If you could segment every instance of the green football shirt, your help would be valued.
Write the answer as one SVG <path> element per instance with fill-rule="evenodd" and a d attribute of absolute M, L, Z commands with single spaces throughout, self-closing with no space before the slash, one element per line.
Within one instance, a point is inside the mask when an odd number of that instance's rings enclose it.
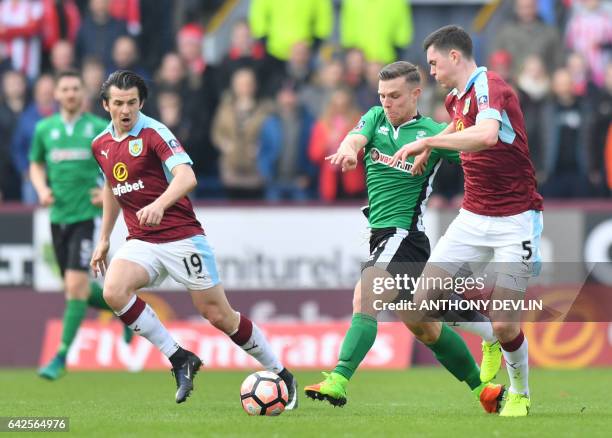
<path fill-rule="evenodd" d="M 443 158 L 451 162 L 460 163 L 458 152 L 440 149 L 432 151 L 423 174 L 414 176 L 409 173 L 415 157 L 409 157 L 405 163 L 397 163 L 394 168 L 389 165 L 393 155 L 404 145 L 420 138 L 434 136 L 443 130 L 445 125 L 436 122 L 428 117 L 418 116 L 396 128 L 387 119 L 381 106 L 374 106 L 364 115 L 350 134 L 361 134 L 368 139 L 364 157 L 369 204 L 369 222 L 371 228 L 397 227 L 409 230 L 423 230 L 422 217 L 427 199 L 432 189 L 433 180 Z"/>
<path fill-rule="evenodd" d="M 67 124 L 59 113 L 44 119 L 37 123 L 29 156 L 30 162 L 45 163 L 48 179 L 55 201 L 51 208 L 51 223 L 69 224 L 90 219 L 100 215 L 101 210 L 92 204 L 90 191 L 97 186 L 100 175 L 99 167 L 91 152 L 91 144 L 93 139 L 109 125 L 107 121 L 89 113 L 85 113 L 71 125 Z"/>

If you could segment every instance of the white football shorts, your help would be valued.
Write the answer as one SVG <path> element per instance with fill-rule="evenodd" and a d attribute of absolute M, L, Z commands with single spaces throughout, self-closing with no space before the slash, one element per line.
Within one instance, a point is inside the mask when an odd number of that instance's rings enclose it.
<path fill-rule="evenodd" d="M 113 258 L 125 259 L 138 264 L 146 270 L 150 280 L 147 288 L 159 285 L 168 275 L 176 281 L 182 284 L 189 290 L 203 290 L 208 289 L 220 283 L 215 259 L 212 249 L 204 235 L 197 235 L 192 237 L 176 241 L 164 243 L 152 243 L 134 239 L 129 240 L 115 253 Z"/>
<path fill-rule="evenodd" d="M 537 276 L 541 268 L 540 240 L 543 227 L 543 219 L 541 211 L 530 210 L 513 216 L 497 217 L 480 215 L 461 209 L 458 215 L 449 226 L 446 232 L 440 239 L 431 254 L 429 262 L 440 266 L 454 276 L 466 263 L 474 273 L 481 270 L 490 262 L 494 262 L 494 272 L 520 277 L 530 277 Z"/>

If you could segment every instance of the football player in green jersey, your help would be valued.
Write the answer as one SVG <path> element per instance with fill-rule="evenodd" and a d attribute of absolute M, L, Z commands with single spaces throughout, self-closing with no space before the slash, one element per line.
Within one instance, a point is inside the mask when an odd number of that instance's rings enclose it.
<path fill-rule="evenodd" d="M 94 221 L 101 213 L 101 191 L 98 186 L 100 171 L 91 151 L 91 142 L 97 134 L 106 128 L 107 122 L 97 116 L 83 112 L 84 87 L 82 79 L 77 72 L 67 71 L 58 74 L 55 86 L 55 97 L 59 104 L 59 112 L 40 121 L 36 126 L 31 149 L 29 154 L 31 179 L 36 191 L 41 205 L 51 209 L 50 214 L 53 247 L 64 283 L 66 302 L 63 320 L 62 340 L 56 355 L 48 364 L 39 370 L 39 375 L 50 380 L 55 380 L 64 374 L 66 366 L 66 356 L 89 306 L 100 309 L 112 311 L 103 298 L 102 288 L 96 283 L 89 280 L 89 263 L 93 251 Z M 123 338 L 127 342 L 131 341 L 132 331 L 126 331 Z"/>
<path fill-rule="evenodd" d="M 434 149 L 426 161 L 420 160 L 422 168 L 413 173 L 413 161 L 391 165 L 393 155 L 404 145 L 418 138 L 434 136 L 445 129 L 443 125 L 418 113 L 417 104 L 420 93 L 420 78 L 417 68 L 409 62 L 400 61 L 385 66 L 379 73 L 379 95 L 382 106 L 372 107 L 340 144 L 337 152 L 328 157 L 331 163 L 340 166 L 344 172 L 356 168 L 359 152 L 363 148 L 369 202 L 367 214 L 370 228 L 370 257 L 362 268 L 362 277 L 355 287 L 351 325 L 343 341 L 337 365 L 331 373 L 326 373 L 324 382 L 305 387 L 305 394 L 313 399 L 326 400 L 336 407 L 346 404 L 346 389 L 348 382 L 374 343 L 376 337 L 378 309 L 374 302 L 382 297 L 374 293 L 374 280 L 386 277 L 407 274 L 414 278 L 419 277 L 430 253 L 430 245 L 423 226 L 422 218 L 435 174 L 443 159 L 459 163 L 458 153 Z M 466 382 L 487 412 L 497 412 L 505 387 L 480 380 L 480 371 L 462 338 L 444 323 L 412 320 L 405 314 L 398 314 L 417 338 L 431 350 L 439 362 L 460 381 Z M 501 355 L 495 350 L 483 352 L 483 366 L 492 370 L 488 373 L 494 377 L 500 367 Z M 478 325 L 478 333 L 492 341 L 494 337 L 490 325 L 483 330 L 483 323 L 470 323 L 465 330 Z"/>

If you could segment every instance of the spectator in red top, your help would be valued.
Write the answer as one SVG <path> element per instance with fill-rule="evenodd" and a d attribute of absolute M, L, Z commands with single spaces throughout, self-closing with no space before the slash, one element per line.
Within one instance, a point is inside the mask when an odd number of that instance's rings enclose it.
<path fill-rule="evenodd" d="M 358 162 L 356 171 L 343 173 L 340 168 L 325 161 L 325 157 L 333 154 L 344 137 L 359 121 L 360 113 L 353 101 L 352 93 L 347 89 L 341 88 L 334 91 L 330 97 L 330 100 L 320 119 L 314 125 L 309 146 L 309 157 L 311 161 L 320 167 L 319 178 L 319 190 L 320 198 L 325 201 L 333 201 L 339 199 L 359 199 L 365 196 L 365 186 L 364 171 L 362 161 Z"/>
<path fill-rule="evenodd" d="M 81 21 L 79 9 L 73 0 L 43 0 L 43 19 L 42 23 L 43 39 L 43 50 L 49 53 L 58 41 L 62 40 L 67 40 L 72 43 L 75 42 Z"/>
<path fill-rule="evenodd" d="M 4 60 L 10 60 L 12 69 L 25 73 L 30 80 L 34 80 L 39 75 L 41 60 L 41 44 L 43 8 L 41 2 L 36 0 L 0 0 L 0 64 Z"/>

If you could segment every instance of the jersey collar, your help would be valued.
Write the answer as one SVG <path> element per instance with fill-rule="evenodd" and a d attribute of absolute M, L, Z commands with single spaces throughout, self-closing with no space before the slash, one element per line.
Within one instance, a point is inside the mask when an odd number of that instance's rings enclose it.
<path fill-rule="evenodd" d="M 393 132 L 394 136 L 393 134 L 394 139 L 397 139 L 399 135 L 399 130 L 403 127 L 416 122 L 417 121 L 422 118 L 421 114 L 417 112 L 417 113 L 414 117 L 407 121 L 401 124 L 396 127 L 390 122 L 388 118 L 387 117 L 387 122 L 391 125 Z"/>
<path fill-rule="evenodd" d="M 138 119 L 133 127 L 128 133 L 126 138 L 130 136 L 137 137 L 142 129 L 144 128 L 145 122 L 145 116 L 139 111 L 138 115 Z M 115 141 L 118 141 L 117 136 L 116 138 L 114 127 L 112 121 L 108 125 L 107 129 Z"/>
<path fill-rule="evenodd" d="M 482 66 L 477 68 L 476 68 L 472 74 L 470 76 L 462 93 L 459 94 L 457 90 L 457 94 L 459 98 L 460 98 L 468 92 L 468 91 L 474 83 L 476 79 L 481 73 L 485 73 L 488 69 L 486 67 Z"/>

